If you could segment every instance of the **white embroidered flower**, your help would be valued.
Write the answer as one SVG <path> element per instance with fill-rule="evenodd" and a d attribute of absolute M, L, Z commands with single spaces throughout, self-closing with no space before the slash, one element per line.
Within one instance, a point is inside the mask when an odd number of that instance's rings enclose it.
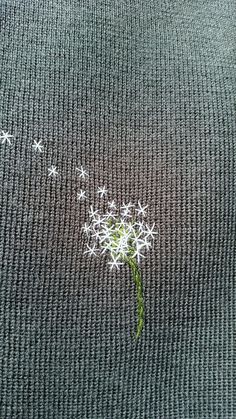
<path fill-rule="evenodd" d="M 103 188 L 99 187 L 97 193 L 101 195 L 99 196 L 102 197 L 106 195 L 108 191 L 105 189 L 105 186 L 101 187 Z"/>
<path fill-rule="evenodd" d="M 32 146 L 37 153 L 38 150 L 41 154 L 43 151 L 43 147 L 45 146 L 41 145 L 42 141 L 41 139 L 38 143 L 35 139 L 34 141 L 34 144 Z"/>
<path fill-rule="evenodd" d="M 90 256 L 95 255 L 96 257 L 97 253 L 96 253 L 97 251 L 95 243 L 91 248 L 88 244 L 87 246 L 88 250 L 84 252 L 86 254 L 87 252 Z"/>
<path fill-rule="evenodd" d="M 95 210 L 94 212 L 93 207 L 91 204 L 90 208 L 89 215 L 91 218 L 95 218 L 94 217 L 98 212 L 98 210 Z"/>
<path fill-rule="evenodd" d="M 6 143 L 10 145 L 12 144 L 11 141 L 11 139 L 14 139 L 14 136 L 9 134 L 8 132 L 1 131 L 2 135 L 0 137 L 1 143 L 4 144 Z"/>
<path fill-rule="evenodd" d="M 79 168 L 76 168 L 76 170 L 80 173 L 79 176 L 80 177 L 83 179 L 85 179 L 87 175 L 88 178 L 89 176 L 85 169 L 81 166 L 80 170 Z"/>
<path fill-rule="evenodd" d="M 139 201 L 138 204 L 139 208 L 136 209 L 136 210 L 138 213 L 138 215 L 141 215 L 145 216 L 146 215 L 146 211 L 144 210 L 149 206 L 146 206 L 142 207 Z"/>
<path fill-rule="evenodd" d="M 108 207 L 111 209 L 117 209 L 116 205 L 114 200 L 110 202 L 108 202 Z"/>
<path fill-rule="evenodd" d="M 92 231 L 90 226 L 89 226 L 86 222 L 82 228 L 82 229 L 88 236 L 88 233 Z"/>
<path fill-rule="evenodd" d="M 57 168 L 57 167 L 52 165 L 51 168 L 48 168 L 49 174 L 48 176 L 50 177 L 51 176 L 56 177 L 58 175 Z"/>
<path fill-rule="evenodd" d="M 82 190 L 81 189 L 79 193 L 77 193 L 77 198 L 78 200 L 85 199 L 87 198 L 86 193 L 86 192 Z"/>

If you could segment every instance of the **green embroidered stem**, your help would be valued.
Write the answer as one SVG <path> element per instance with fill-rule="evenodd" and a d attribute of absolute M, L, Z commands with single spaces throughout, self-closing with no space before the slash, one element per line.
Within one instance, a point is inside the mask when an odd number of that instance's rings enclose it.
<path fill-rule="evenodd" d="M 122 239 L 125 238 L 125 244 L 127 247 L 125 255 L 118 252 L 119 260 L 122 260 L 128 264 L 131 269 L 133 279 L 135 283 L 137 292 L 138 312 L 138 323 L 137 328 L 136 339 L 140 336 L 144 323 L 144 303 L 142 287 L 142 282 L 141 275 L 138 264 L 134 256 L 136 252 L 135 240 L 136 236 L 132 234 L 132 230 L 130 230 L 130 225 L 127 226 L 122 224 L 121 222 L 115 222 L 115 230 L 111 234 L 111 245 L 110 250 L 112 257 L 116 264 L 117 251 L 117 247 L 121 247 Z M 113 220 L 108 220 L 107 224 L 111 227 L 113 224 Z M 135 220 L 131 220 L 131 224 L 135 225 Z"/>
<path fill-rule="evenodd" d="M 132 272 L 132 276 L 136 286 L 137 292 L 138 312 L 138 324 L 137 328 L 136 339 L 140 336 L 143 326 L 144 322 L 144 304 L 142 287 L 142 283 L 141 274 L 137 263 L 135 259 L 133 258 L 127 258 L 126 260 L 130 267 Z"/>

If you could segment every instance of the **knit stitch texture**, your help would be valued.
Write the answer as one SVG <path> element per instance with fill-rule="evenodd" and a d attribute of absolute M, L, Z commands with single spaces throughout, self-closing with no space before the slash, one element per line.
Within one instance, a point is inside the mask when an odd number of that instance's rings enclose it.
<path fill-rule="evenodd" d="M 0 48 L 1 105 L 0 110 L 0 413 L 0 419 L 236 419 L 235 340 L 236 214 L 236 127 L 235 63 L 236 9 L 234 0 L 0 0 L 1 43 Z M 92 257 L 84 253 L 87 248 L 83 228 L 91 205 L 104 211 L 108 200 L 120 204 L 131 202 L 149 205 L 148 224 L 157 226 L 160 235 L 141 262 L 145 315 L 140 338 L 133 340 L 137 325 L 137 294 L 131 270 L 127 264 L 111 270 L 105 256 Z"/>

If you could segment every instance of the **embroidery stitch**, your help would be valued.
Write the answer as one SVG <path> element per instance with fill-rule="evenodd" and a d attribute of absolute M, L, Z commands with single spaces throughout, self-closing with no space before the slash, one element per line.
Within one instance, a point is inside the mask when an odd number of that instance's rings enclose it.
<path fill-rule="evenodd" d="M 34 141 L 34 144 L 31 146 L 35 149 L 36 153 L 38 150 L 41 154 L 43 151 L 43 147 L 45 146 L 39 144 L 43 141 L 41 140 L 38 142 L 37 143 L 35 139 Z"/>
<path fill-rule="evenodd" d="M 80 193 L 77 193 L 77 197 L 79 200 L 84 199 L 86 199 L 87 198 L 86 193 L 85 191 L 81 190 L 80 189 Z"/>
<path fill-rule="evenodd" d="M 80 169 L 78 168 L 75 169 L 80 172 L 79 177 L 82 177 L 80 178 L 85 179 L 87 175 L 88 178 L 89 176 L 89 175 L 86 171 L 86 169 L 85 171 L 81 165 L 81 168 Z"/>
<path fill-rule="evenodd" d="M 111 260 L 108 263 L 111 270 L 115 268 L 119 269 L 122 265 L 126 264 L 130 267 L 133 279 L 136 286 L 138 307 L 138 321 L 136 339 L 141 335 L 144 323 L 144 303 L 142 287 L 142 281 L 140 267 L 141 258 L 145 258 L 144 251 L 152 247 L 151 241 L 158 232 L 154 231 L 155 223 L 150 227 L 142 221 L 136 220 L 136 212 L 140 216 L 146 215 L 145 209 L 149 206 L 147 205 L 143 208 L 138 201 L 138 209 L 131 203 L 125 204 L 115 213 L 108 212 L 102 215 L 91 206 L 89 213 L 90 223 L 86 222 L 82 229 L 88 237 L 90 235 L 96 241 L 92 247 L 87 244 L 88 250 L 83 253 L 97 256 L 98 253 L 104 254 L 108 254 Z M 114 201 L 112 201 L 112 207 L 116 207 Z M 111 203 L 107 204 L 110 208 Z"/>
<path fill-rule="evenodd" d="M 94 243 L 93 247 L 89 247 L 91 246 L 87 245 L 88 250 L 84 252 L 85 254 L 88 253 L 90 257 L 91 256 L 93 255 L 97 256 L 97 255 L 96 251 L 99 249 L 96 249 L 96 245 Z"/>
<path fill-rule="evenodd" d="M 108 207 L 112 209 L 117 209 L 115 204 L 114 200 L 110 202 L 108 202 Z"/>
<path fill-rule="evenodd" d="M 139 208 L 136 209 L 136 210 L 138 213 L 138 215 L 142 215 L 145 216 L 146 214 L 145 209 L 149 206 L 142 207 L 139 201 L 138 202 Z"/>
<path fill-rule="evenodd" d="M 57 167 L 52 165 L 51 168 L 48 168 L 49 174 L 48 176 L 50 177 L 52 175 L 54 177 L 56 177 L 59 173 L 56 171 Z"/>
<path fill-rule="evenodd" d="M 10 139 L 12 139 L 10 138 L 14 139 L 14 136 L 9 134 L 8 132 L 0 131 L 2 132 L 2 136 L 1 134 L 0 139 L 2 144 L 8 143 L 10 145 L 12 144 Z"/>
<path fill-rule="evenodd" d="M 105 189 L 105 186 L 101 187 L 103 188 L 99 187 L 97 193 L 101 195 L 99 196 L 102 197 L 107 194 L 108 190 Z"/>

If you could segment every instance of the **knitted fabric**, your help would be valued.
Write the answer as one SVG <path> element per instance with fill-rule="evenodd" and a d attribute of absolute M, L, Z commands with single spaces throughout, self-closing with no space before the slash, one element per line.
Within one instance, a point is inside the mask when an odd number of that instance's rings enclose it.
<path fill-rule="evenodd" d="M 198 0 L 0 0 L 1 39 L 0 50 L 1 76 L 0 139 L 0 419 L 232 419 L 236 417 L 235 376 L 234 359 L 236 247 L 236 143 L 235 60 L 236 10 L 234 1 Z M 137 290 L 128 264 L 111 270 L 106 255 L 86 255 L 87 240 L 82 228 L 88 217 L 90 206 L 103 210 L 111 200 L 120 205 L 130 202 L 148 205 L 147 224 L 155 224 L 159 235 L 140 262 L 144 315 L 141 335 L 134 339 L 138 322 Z M 81 165 L 89 175 L 81 176 Z"/>

